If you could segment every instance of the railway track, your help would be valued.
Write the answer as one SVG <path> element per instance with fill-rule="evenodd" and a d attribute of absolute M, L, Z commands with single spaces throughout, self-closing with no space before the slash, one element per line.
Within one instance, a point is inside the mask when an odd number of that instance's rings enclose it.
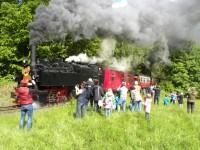
<path fill-rule="evenodd" d="M 19 109 L 19 105 L 11 105 L 9 106 L 1 106 L 0 108 L 0 112 L 12 112 Z"/>
<path fill-rule="evenodd" d="M 11 113 L 19 110 L 20 109 L 20 105 L 11 105 L 9 106 L 0 106 L 0 113 Z M 37 103 L 33 103 L 33 108 L 34 110 L 38 110 L 48 108 L 52 108 L 54 106 L 59 106 L 63 105 L 68 101 L 61 103 L 56 103 L 46 104 L 42 106 L 39 106 L 38 108 Z"/>

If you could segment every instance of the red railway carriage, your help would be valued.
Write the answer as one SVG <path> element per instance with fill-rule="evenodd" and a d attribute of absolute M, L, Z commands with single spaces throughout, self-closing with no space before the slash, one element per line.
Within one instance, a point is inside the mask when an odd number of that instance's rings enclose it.
<path fill-rule="evenodd" d="M 149 76 L 141 75 L 134 75 L 134 74 L 130 72 L 126 72 L 118 71 L 114 69 L 107 67 L 106 67 L 103 72 L 103 86 L 104 90 L 107 90 L 109 88 L 116 90 L 120 87 L 122 82 L 126 82 L 126 86 L 129 90 L 130 89 L 132 85 L 133 86 L 135 81 L 137 81 L 141 87 L 142 89 L 147 88 L 155 84 Z"/>
<path fill-rule="evenodd" d="M 108 90 L 106 89 L 110 88 L 114 90 L 117 90 L 121 85 L 122 82 L 126 82 L 126 87 L 130 89 L 131 85 L 132 87 L 135 80 L 134 79 L 134 75 L 132 73 L 128 72 L 124 72 L 115 70 L 108 67 L 106 67 L 103 72 L 103 86 L 104 90 Z"/>
<path fill-rule="evenodd" d="M 138 79 L 141 87 L 143 88 L 147 88 L 151 86 L 151 85 L 155 85 L 155 83 L 152 78 L 151 78 L 148 76 L 143 75 L 139 75 L 138 78 L 140 79 Z"/>

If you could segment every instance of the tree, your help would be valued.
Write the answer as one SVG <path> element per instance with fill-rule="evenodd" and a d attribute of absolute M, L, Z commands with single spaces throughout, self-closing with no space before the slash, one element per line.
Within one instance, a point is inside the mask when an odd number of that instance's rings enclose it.
<path fill-rule="evenodd" d="M 9 74 L 13 74 L 17 70 L 19 69 L 19 62 L 20 64 L 24 56 L 28 56 L 29 51 L 28 46 L 29 36 L 29 32 L 27 29 L 27 25 L 32 19 L 31 11 L 30 8 L 25 5 L 17 6 L 19 5 L 7 3 L 3 3 L 1 4 L 0 15 L 1 18 L 0 23 L 0 27 L 1 25 L 0 32 L 0 67 L 1 73 L 0 71 L 0 76 L 4 76 Z"/>

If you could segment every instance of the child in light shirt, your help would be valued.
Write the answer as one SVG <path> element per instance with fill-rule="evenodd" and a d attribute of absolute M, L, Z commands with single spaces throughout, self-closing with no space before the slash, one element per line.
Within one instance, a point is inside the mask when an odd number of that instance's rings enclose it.
<path fill-rule="evenodd" d="M 145 98 L 144 105 L 145 115 L 145 119 L 148 120 L 150 119 L 150 115 L 151 107 L 152 98 L 151 94 L 148 93 Z"/>

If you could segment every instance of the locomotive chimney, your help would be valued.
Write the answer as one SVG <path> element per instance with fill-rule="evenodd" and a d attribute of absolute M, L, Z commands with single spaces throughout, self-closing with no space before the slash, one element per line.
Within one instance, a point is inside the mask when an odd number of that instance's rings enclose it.
<path fill-rule="evenodd" d="M 34 44 L 32 45 L 31 46 L 31 66 L 33 75 L 32 73 L 33 76 L 34 74 L 34 77 L 37 77 L 36 70 L 36 45 Z"/>

